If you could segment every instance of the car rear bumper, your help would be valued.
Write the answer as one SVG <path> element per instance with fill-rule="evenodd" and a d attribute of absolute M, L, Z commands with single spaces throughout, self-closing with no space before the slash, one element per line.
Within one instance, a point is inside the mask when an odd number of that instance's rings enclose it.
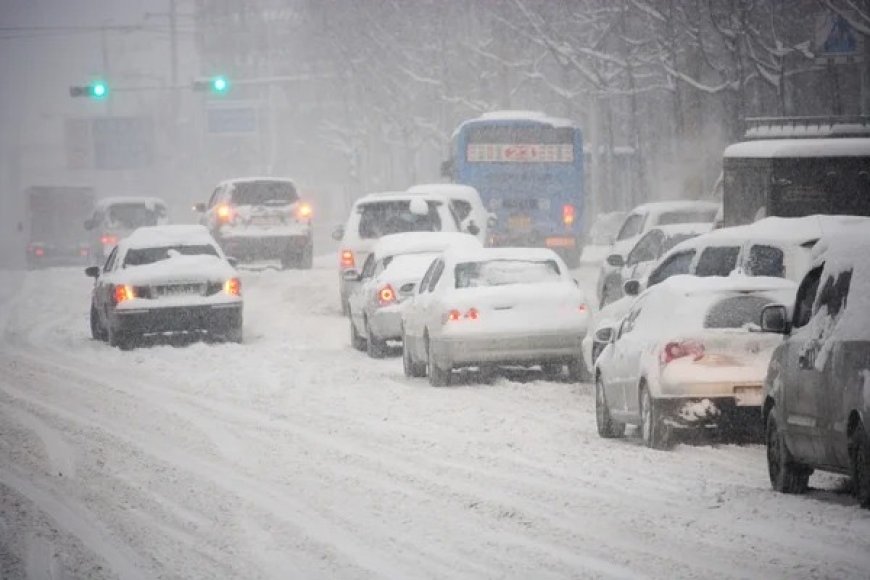
<path fill-rule="evenodd" d="M 658 399 L 658 404 L 666 423 L 672 427 L 683 428 L 714 427 L 760 428 L 762 424 L 762 414 L 760 405 L 740 405 L 734 396 L 728 397 L 686 397 L 663 399 Z"/>
<path fill-rule="evenodd" d="M 207 305 L 117 310 L 113 314 L 112 325 L 115 331 L 124 334 L 138 334 L 205 331 L 211 334 L 220 335 L 238 328 L 243 324 L 242 303 L 237 303 Z"/>
<path fill-rule="evenodd" d="M 432 339 L 433 354 L 439 359 L 453 366 L 473 366 L 479 363 L 504 364 L 536 364 L 554 362 L 570 362 L 581 356 L 581 345 L 583 335 L 559 333 L 542 334 L 480 335 Z"/>
<path fill-rule="evenodd" d="M 400 340 L 402 336 L 402 311 L 397 305 L 376 310 L 370 315 L 368 321 L 371 330 L 374 336 L 382 340 Z"/>

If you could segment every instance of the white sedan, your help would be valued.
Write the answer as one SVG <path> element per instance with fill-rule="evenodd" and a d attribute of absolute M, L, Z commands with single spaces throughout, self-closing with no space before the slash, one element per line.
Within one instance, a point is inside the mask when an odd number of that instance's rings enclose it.
<path fill-rule="evenodd" d="M 432 386 L 448 385 L 454 368 L 499 365 L 541 366 L 550 375 L 558 374 L 566 364 L 572 379 L 579 380 L 583 370 L 580 344 L 589 324 L 589 309 L 584 295 L 570 276 L 566 264 L 550 249 L 487 248 L 474 252 L 450 250 L 434 262 L 422 280 L 417 293 L 403 314 L 403 354 L 405 371 L 408 376 L 422 376 L 427 373 Z"/>
<path fill-rule="evenodd" d="M 93 339 L 108 341 L 110 345 L 126 349 L 133 347 L 143 335 L 173 333 L 202 334 L 209 338 L 217 338 L 234 342 L 242 342 L 243 303 L 240 280 L 236 271 L 204 226 L 166 225 L 140 228 L 114 246 L 103 267 L 93 266 L 86 269 L 86 274 L 95 279 L 90 310 L 90 322 Z"/>
<path fill-rule="evenodd" d="M 727 426 L 753 430 L 761 425 L 762 387 L 772 352 L 781 341 L 780 337 L 758 332 L 762 310 L 767 304 L 793 304 L 796 288 L 793 282 L 777 278 L 732 276 L 703 278 L 682 275 L 672 277 L 640 295 L 617 327 L 598 331 L 597 339 L 609 342 L 595 363 L 596 419 L 599 435 L 606 438 L 622 437 L 627 423 L 640 426 L 643 442 L 650 447 L 662 448 L 668 445 L 672 428 Z"/>
<path fill-rule="evenodd" d="M 439 254 L 451 247 L 473 251 L 482 247 L 477 238 L 470 234 L 453 232 L 409 232 L 384 236 L 380 238 L 367 258 L 360 275 L 350 272 L 345 274 L 346 280 L 356 283 L 357 287 L 348 299 L 351 341 L 353 348 L 366 351 L 373 358 L 382 358 L 386 353 L 387 341 L 401 340 L 402 314 L 407 298 L 413 296 L 420 281 L 428 268 Z"/>

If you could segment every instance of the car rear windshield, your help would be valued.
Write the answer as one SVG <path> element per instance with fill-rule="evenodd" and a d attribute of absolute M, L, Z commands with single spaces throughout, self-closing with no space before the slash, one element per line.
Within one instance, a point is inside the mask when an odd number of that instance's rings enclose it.
<path fill-rule="evenodd" d="M 708 309 L 704 321 L 704 327 L 714 329 L 759 328 L 762 310 L 766 306 L 775 302 L 767 297 L 756 295 L 740 295 L 727 297 L 716 302 Z"/>
<path fill-rule="evenodd" d="M 181 245 L 147 248 L 128 249 L 124 259 L 124 266 L 138 266 L 150 264 L 164 260 L 169 259 L 172 251 L 182 255 L 200 255 L 219 256 L 215 247 L 209 244 L 204 244 L 200 245 Z"/>
<path fill-rule="evenodd" d="M 292 203 L 298 200 L 298 195 L 293 183 L 281 181 L 256 181 L 252 182 L 240 182 L 233 185 L 232 201 L 236 205 L 284 205 Z"/>
<path fill-rule="evenodd" d="M 158 205 L 150 206 L 146 204 L 117 204 L 109 207 L 108 212 L 108 217 L 111 224 L 129 229 L 133 229 L 145 226 L 154 226 L 158 224 L 158 218 L 165 216 L 165 208 Z"/>
<path fill-rule="evenodd" d="M 555 260 L 543 260 L 539 261 L 502 259 L 479 262 L 471 262 L 458 264 L 455 269 L 456 288 L 485 287 L 519 284 L 554 282 L 560 280 L 560 270 Z"/>
<path fill-rule="evenodd" d="M 399 233 L 419 231 L 435 232 L 443 230 L 436 202 L 428 201 L 428 212 L 425 216 L 410 212 L 410 200 L 400 200 L 395 201 L 373 202 L 364 204 L 359 207 L 360 219 L 358 230 L 359 236 L 364 239 L 376 239 L 386 235 Z"/>
<path fill-rule="evenodd" d="M 656 225 L 668 225 L 686 223 L 713 223 L 718 209 L 713 208 L 711 209 L 698 209 L 671 211 L 660 214 Z"/>

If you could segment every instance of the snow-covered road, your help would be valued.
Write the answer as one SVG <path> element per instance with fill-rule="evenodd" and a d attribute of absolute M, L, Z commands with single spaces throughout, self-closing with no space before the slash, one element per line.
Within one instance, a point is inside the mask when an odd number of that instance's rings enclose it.
<path fill-rule="evenodd" d="M 330 260 L 310 272 L 251 271 L 244 275 L 246 344 L 238 345 L 155 346 L 124 353 L 89 339 L 87 320 L 90 281 L 76 268 L 0 275 L 0 578 L 642 578 L 870 578 L 870 512 L 858 509 L 839 478 L 815 474 L 809 495 L 789 498 L 770 491 L 762 446 L 680 445 L 670 453 L 647 450 L 633 438 L 612 442 L 597 438 L 590 386 L 542 381 L 532 372 L 480 386 L 464 380 L 454 387 L 433 390 L 425 380 L 406 380 L 398 357 L 374 362 L 350 348 L 347 321 L 338 313 L 335 271 Z"/>

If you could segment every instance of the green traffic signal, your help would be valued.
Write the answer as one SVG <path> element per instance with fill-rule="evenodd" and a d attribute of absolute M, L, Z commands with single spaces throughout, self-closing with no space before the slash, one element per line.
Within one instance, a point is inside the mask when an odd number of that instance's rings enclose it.
<path fill-rule="evenodd" d="M 103 99 L 107 97 L 109 92 L 107 84 L 101 81 L 97 81 L 89 85 L 88 89 L 89 95 L 93 98 L 98 100 Z"/>
<path fill-rule="evenodd" d="M 224 93 L 228 91 L 229 87 L 229 83 L 225 76 L 217 76 L 212 78 L 211 85 L 213 92 L 218 93 Z"/>

